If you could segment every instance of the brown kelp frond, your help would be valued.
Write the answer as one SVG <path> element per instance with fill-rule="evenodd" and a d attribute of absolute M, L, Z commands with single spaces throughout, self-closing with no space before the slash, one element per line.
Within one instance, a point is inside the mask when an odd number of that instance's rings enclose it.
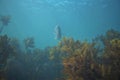
<path fill-rule="evenodd" d="M 111 80 L 116 79 L 114 80 L 119 80 L 120 68 L 119 70 L 120 64 L 120 32 L 116 31 L 111 29 L 112 30 L 108 30 L 105 35 L 99 36 L 97 37 L 96 41 L 94 41 L 90 43 L 86 42 L 82 42 L 78 40 L 75 41 L 73 38 L 69 38 L 65 37 L 60 41 L 58 45 L 51 49 L 50 52 L 51 58 L 56 58 L 58 55 L 60 60 L 61 58 L 63 66 L 64 67 L 63 72 L 65 75 L 64 79 L 65 78 L 67 80 Z M 102 42 L 102 45 L 98 45 L 101 44 Z M 102 50 L 101 48 L 102 46 Z"/>
<path fill-rule="evenodd" d="M 81 76 L 85 74 L 84 72 L 88 70 L 88 71 L 92 71 L 91 66 L 92 64 L 92 68 L 95 67 L 96 63 L 95 65 L 94 58 L 95 60 L 94 56 L 95 57 L 96 50 L 94 46 L 95 46 L 95 43 L 82 42 L 78 40 L 75 41 L 73 38 L 68 38 L 64 37 L 59 43 L 58 46 L 55 47 L 50 50 L 50 54 L 51 58 L 57 58 L 53 55 L 57 53 L 57 56 L 61 57 L 63 66 L 64 66 L 64 70 L 63 72 L 68 76 L 67 79 L 67 80 L 71 79 L 72 80 L 80 80 L 85 79 L 83 78 L 86 76 L 90 76 L 86 74 L 85 76 L 84 76 Z M 91 75 L 93 74 L 92 72 Z"/>

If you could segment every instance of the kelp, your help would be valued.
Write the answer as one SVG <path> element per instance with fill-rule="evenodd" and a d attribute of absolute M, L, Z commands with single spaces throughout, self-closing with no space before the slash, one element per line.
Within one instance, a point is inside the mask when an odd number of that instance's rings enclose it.
<path fill-rule="evenodd" d="M 85 76 L 89 76 L 89 78 L 90 80 L 90 76 L 92 80 L 92 76 L 89 75 L 92 75 L 96 73 L 90 73 L 95 66 L 96 64 L 94 60 L 96 58 L 94 58 L 96 55 L 95 56 L 96 50 L 94 47 L 95 43 L 89 44 L 91 43 L 83 42 L 82 42 L 78 40 L 75 41 L 73 38 L 68 38 L 64 37 L 54 49 L 51 50 L 53 50 L 52 54 L 52 56 L 55 51 L 55 55 L 57 51 L 59 52 L 57 56 L 61 57 L 63 66 L 64 66 L 64 70 L 63 71 L 67 77 L 66 76 L 66 80 L 81 80 L 85 78 L 87 77 Z M 91 74 L 86 74 L 85 72 L 89 73 Z"/>
<path fill-rule="evenodd" d="M 0 80 L 4 79 L 9 80 L 15 79 L 20 80 L 38 80 L 42 79 L 44 80 L 48 80 L 48 76 L 52 80 L 119 80 L 120 78 L 120 62 L 120 32 L 113 30 L 108 30 L 105 35 L 99 36 L 91 42 L 84 41 L 78 40 L 74 40 L 74 38 L 64 37 L 61 39 L 57 45 L 52 47 L 48 47 L 44 49 L 35 48 L 34 40 L 35 39 L 31 37 L 29 38 L 25 38 L 23 43 L 25 49 L 22 50 L 18 39 L 16 38 L 10 38 L 6 35 L 4 35 L 0 36 Z M 29 49 L 32 51 L 28 51 Z"/>
<path fill-rule="evenodd" d="M 94 60 L 95 58 L 94 59 L 95 54 L 94 56 L 95 52 L 94 54 L 95 50 L 94 47 L 91 47 L 95 45 L 94 44 L 90 44 L 85 42 L 83 42 L 80 48 L 74 50 L 74 51 L 71 56 L 65 59 L 63 61 L 63 65 L 65 66 L 64 70 L 66 74 L 67 73 L 71 80 L 72 80 L 76 79 L 74 80 L 87 79 L 85 78 L 89 79 L 93 79 L 93 77 L 94 79 L 93 74 L 95 74 L 98 72 L 93 68 L 96 68 L 96 64 Z M 94 69 L 95 71 L 93 72 L 92 70 Z M 66 59 L 67 59 L 67 63 L 66 60 Z"/>
<path fill-rule="evenodd" d="M 11 44 L 10 46 L 9 43 L 10 40 L 7 35 L 3 35 L 5 36 L 0 36 L 0 53 L 1 59 L 0 60 L 0 64 L 2 64 L 6 63 L 6 61 L 10 54 L 12 50 Z"/>
<path fill-rule="evenodd" d="M 14 53 L 12 46 L 10 44 L 10 37 L 9 39 L 7 35 L 2 35 L 4 36 L 0 36 L 0 79 L 4 79 L 4 76 L 3 78 L 4 75 L 3 76 L 4 72 L 5 68 L 7 63 L 7 61 L 10 56 L 10 54 L 11 56 L 13 52 Z"/>
<path fill-rule="evenodd" d="M 119 75 L 120 77 L 119 73 L 120 75 L 120 46 L 119 48 L 120 44 L 119 43 L 120 39 L 114 39 L 110 41 L 109 44 L 111 46 L 106 45 L 104 50 L 103 59 L 105 60 L 106 58 L 107 65 L 106 63 L 107 69 L 103 71 L 105 72 L 106 71 L 107 71 L 105 75 L 104 74 L 105 78 L 105 79 L 110 80 L 114 80 L 112 79 L 119 80 L 120 79 Z"/>
<path fill-rule="evenodd" d="M 56 46 L 50 50 L 50 56 L 52 56 L 52 60 L 54 58 L 61 59 L 62 61 L 64 77 L 65 80 L 114 80 L 119 80 L 120 78 L 119 76 L 120 72 L 120 37 L 120 32 L 116 31 L 112 29 L 110 30 L 108 30 L 105 35 L 97 36 L 96 39 L 92 40 L 94 41 L 90 43 L 78 40 L 75 41 L 73 38 L 69 38 L 65 37 L 59 42 L 57 46 Z M 54 53 L 55 55 L 57 57 L 54 57 Z"/>
<path fill-rule="evenodd" d="M 34 48 L 35 47 L 34 44 L 34 38 L 33 37 L 29 37 L 25 39 L 24 40 L 24 44 L 26 49 L 30 48 Z"/>

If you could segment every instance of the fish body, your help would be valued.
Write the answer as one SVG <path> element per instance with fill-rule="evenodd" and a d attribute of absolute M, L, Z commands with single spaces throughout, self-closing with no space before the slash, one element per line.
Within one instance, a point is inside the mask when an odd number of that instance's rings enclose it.
<path fill-rule="evenodd" d="M 59 25 L 58 24 L 55 28 L 55 39 L 59 40 L 59 38 L 60 40 L 62 35 L 61 34 L 61 29 Z"/>
<path fill-rule="evenodd" d="M 10 23 L 11 16 L 9 15 L 5 16 L 1 16 L 0 20 L 5 27 L 6 25 L 7 27 L 8 23 Z"/>

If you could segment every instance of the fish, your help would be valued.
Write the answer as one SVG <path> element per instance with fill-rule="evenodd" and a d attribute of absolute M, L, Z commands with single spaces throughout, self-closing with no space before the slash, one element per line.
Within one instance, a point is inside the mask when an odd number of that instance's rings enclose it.
<path fill-rule="evenodd" d="M 62 36 L 61 33 L 61 29 L 59 25 L 56 25 L 55 30 L 55 38 L 56 40 L 60 40 Z"/>
<path fill-rule="evenodd" d="M 6 25 L 7 27 L 8 23 L 10 23 L 11 16 L 9 15 L 5 16 L 1 16 L 0 20 L 5 27 Z"/>
<path fill-rule="evenodd" d="M 0 28 L 0 33 L 2 33 L 4 26 L 5 26 L 9 25 L 7 24 L 10 23 L 11 16 L 7 15 L 9 16 L 0 16 L 0 21 L 2 24 L 2 26 Z"/>

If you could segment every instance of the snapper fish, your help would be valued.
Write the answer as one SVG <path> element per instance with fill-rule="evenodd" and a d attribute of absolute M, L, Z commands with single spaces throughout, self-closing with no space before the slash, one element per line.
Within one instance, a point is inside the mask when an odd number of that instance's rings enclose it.
<path fill-rule="evenodd" d="M 55 39 L 59 40 L 59 38 L 60 40 L 62 35 L 61 34 L 61 29 L 59 25 L 58 24 L 55 28 Z"/>

